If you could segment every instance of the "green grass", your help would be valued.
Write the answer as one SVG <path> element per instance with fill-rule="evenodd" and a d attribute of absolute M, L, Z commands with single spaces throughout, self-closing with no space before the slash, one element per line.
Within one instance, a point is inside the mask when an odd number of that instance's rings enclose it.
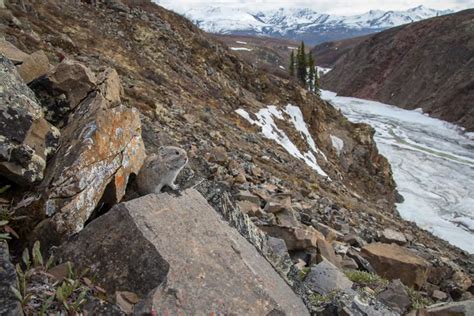
<path fill-rule="evenodd" d="M 412 309 L 416 309 L 415 310 L 424 308 L 425 307 L 433 304 L 434 302 L 430 299 L 426 297 L 425 297 L 419 292 L 409 287 L 405 287 L 409 297 L 410 297 L 411 305 Z"/>
<path fill-rule="evenodd" d="M 326 295 L 321 295 L 317 293 L 314 293 L 309 296 L 309 299 L 312 305 L 315 306 L 319 306 L 330 303 L 336 298 L 340 291 L 336 290 L 334 290 L 332 291 Z"/>
<path fill-rule="evenodd" d="M 368 287 L 377 292 L 381 290 L 388 285 L 389 281 L 375 274 L 363 271 L 355 270 L 345 270 L 344 272 L 347 277 L 353 282 L 362 287 Z"/>

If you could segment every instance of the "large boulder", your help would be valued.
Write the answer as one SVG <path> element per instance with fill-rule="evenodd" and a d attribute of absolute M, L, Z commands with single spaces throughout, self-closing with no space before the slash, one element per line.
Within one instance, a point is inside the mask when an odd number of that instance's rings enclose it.
<path fill-rule="evenodd" d="M 11 288 L 18 289 L 18 281 L 16 272 L 14 264 L 11 262 L 7 243 L 4 241 L 0 241 L 0 315 L 23 315 L 21 304 L 14 294 Z"/>
<path fill-rule="evenodd" d="M 109 292 L 128 291 L 136 293 L 142 297 L 148 290 L 153 289 L 145 299 L 134 308 L 136 313 L 155 311 L 173 311 L 177 314 L 194 314 L 201 315 L 213 313 L 243 315 L 267 315 L 271 313 L 294 315 L 309 315 L 302 302 L 272 267 L 245 238 L 227 224 L 208 204 L 201 194 L 193 189 L 188 189 L 176 197 L 166 193 L 158 195 L 151 194 L 116 206 L 106 214 L 92 222 L 72 240 L 64 245 L 59 252 L 60 258 L 72 260 L 80 267 L 93 267 L 99 284 L 103 285 Z M 135 275 L 140 282 L 133 281 Z"/>
<path fill-rule="evenodd" d="M 1 69 L 0 80 L 0 174 L 21 185 L 30 185 L 43 179 L 47 158 L 55 152 L 58 146 L 59 131 L 44 119 L 42 110 L 34 94 L 22 80 L 13 64 L 4 55 L 0 53 L 0 65 Z"/>
<path fill-rule="evenodd" d="M 406 285 L 410 287 L 421 288 L 427 280 L 430 266 L 431 266 L 429 262 L 407 249 L 394 244 L 373 243 L 363 247 L 361 254 L 365 257 L 380 276 L 392 280 L 399 279 Z"/>
<path fill-rule="evenodd" d="M 68 123 L 62 130 L 61 142 L 62 146 L 48 166 L 45 178 L 41 185 L 44 203 L 44 213 L 50 218 L 41 224 L 38 230 L 39 234 L 38 238 L 52 242 L 80 231 L 98 205 L 100 200 L 102 205 L 112 205 L 118 203 L 124 195 L 130 174 L 137 174 L 143 163 L 145 156 L 145 151 L 143 141 L 141 137 L 141 124 L 139 114 L 136 109 L 126 107 L 120 103 L 121 84 L 117 74 L 114 70 L 107 69 L 101 76 L 102 80 L 99 88 L 89 91 L 86 98 L 79 104 L 68 118 Z M 81 90 L 84 86 L 79 82 L 75 85 Z M 69 95 L 76 95 L 75 91 L 71 90 Z M 73 68 L 83 68 L 75 64 Z M 85 79 L 79 75 L 80 81 Z M 73 87 L 73 82 L 68 83 Z"/>

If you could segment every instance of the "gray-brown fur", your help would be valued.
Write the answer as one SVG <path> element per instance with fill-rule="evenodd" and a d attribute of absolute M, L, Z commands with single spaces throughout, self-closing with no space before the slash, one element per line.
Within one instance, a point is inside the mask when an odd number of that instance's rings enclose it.
<path fill-rule="evenodd" d="M 144 195 L 154 193 L 158 194 L 165 185 L 170 187 L 175 190 L 178 188 L 174 183 L 175 179 L 186 164 L 188 160 L 186 151 L 180 148 L 172 146 L 159 147 L 160 148 L 157 154 L 148 155 L 137 177 L 137 185 L 140 195 Z"/>

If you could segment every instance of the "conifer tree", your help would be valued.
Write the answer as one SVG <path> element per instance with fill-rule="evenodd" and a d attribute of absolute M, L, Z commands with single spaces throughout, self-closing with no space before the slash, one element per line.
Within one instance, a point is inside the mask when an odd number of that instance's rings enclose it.
<path fill-rule="evenodd" d="M 313 69 L 315 69 L 314 74 L 314 92 L 318 94 L 320 94 L 320 89 L 319 76 L 319 72 L 315 66 L 316 66 L 316 62 L 314 58 L 315 57 L 312 57 L 313 61 L 313 65 L 314 65 Z"/>
<path fill-rule="evenodd" d="M 303 86 L 306 86 L 307 74 L 307 64 L 304 41 L 302 42 L 300 47 L 298 48 L 297 61 L 297 78 L 299 79 Z"/>
<path fill-rule="evenodd" d="M 295 62 L 294 51 L 292 51 L 290 57 L 289 73 L 291 77 L 294 77 L 295 75 Z"/>
<path fill-rule="evenodd" d="M 315 82 L 317 75 L 315 72 L 315 69 L 314 60 L 311 53 L 309 53 L 308 56 L 308 65 L 309 69 L 308 78 L 308 82 L 309 90 L 312 92 L 316 91 L 315 90 Z"/>

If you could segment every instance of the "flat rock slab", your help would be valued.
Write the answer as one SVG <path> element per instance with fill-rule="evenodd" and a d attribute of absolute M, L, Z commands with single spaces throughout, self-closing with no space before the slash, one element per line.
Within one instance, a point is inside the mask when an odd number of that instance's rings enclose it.
<path fill-rule="evenodd" d="M 144 288 L 153 288 L 146 300 L 135 307 L 136 313 L 155 311 L 159 313 L 194 315 L 228 314 L 243 315 L 266 315 L 272 312 L 281 312 L 286 315 L 308 315 L 308 311 L 302 302 L 272 267 L 247 240 L 225 222 L 220 217 L 199 192 L 190 188 L 177 197 L 166 193 L 158 195 L 151 194 L 116 206 L 109 212 L 87 226 L 78 236 L 67 245 L 68 253 L 67 257 L 94 267 L 103 271 L 114 270 L 114 274 L 100 280 L 105 281 L 108 288 L 114 290 L 125 290 L 137 293 L 144 293 Z M 147 255 L 140 260 L 153 257 L 161 259 L 155 265 L 162 265 L 164 269 L 154 269 L 161 272 L 167 271 L 166 277 L 154 278 L 150 265 L 140 268 L 136 255 L 124 255 L 140 244 L 150 245 Z M 116 253 L 110 252 L 105 256 L 95 256 L 95 263 L 86 258 L 94 256 L 93 252 L 102 248 L 102 244 L 115 245 Z M 130 272 L 141 276 L 144 284 L 127 284 L 122 281 Z M 119 234 L 114 235 L 106 232 L 115 225 L 130 227 L 128 230 L 121 229 Z M 94 247 L 85 253 L 79 250 L 89 245 Z M 93 238 L 94 231 L 102 231 L 97 238 Z M 124 271 L 117 271 L 117 265 L 123 266 Z M 120 223 L 116 220 L 120 213 Z M 145 261 L 149 264 L 153 265 L 153 261 Z M 134 269 L 126 268 L 130 264 Z M 140 291 L 133 287 L 140 287 Z"/>

